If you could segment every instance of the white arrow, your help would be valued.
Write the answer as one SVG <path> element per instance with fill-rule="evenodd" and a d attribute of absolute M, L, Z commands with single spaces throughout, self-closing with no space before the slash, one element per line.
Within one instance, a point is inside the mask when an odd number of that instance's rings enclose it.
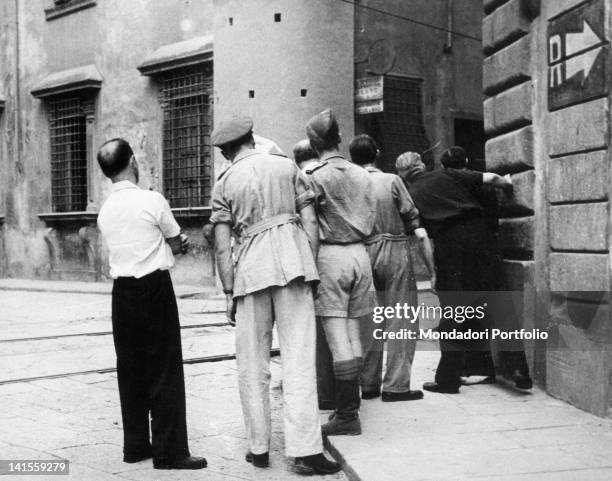
<path fill-rule="evenodd" d="M 580 72 L 584 72 L 584 79 L 587 78 L 598 56 L 603 49 L 601 46 L 584 54 L 567 60 L 566 63 L 566 74 L 565 79 L 567 80 Z"/>
<path fill-rule="evenodd" d="M 565 55 L 568 56 L 572 55 L 580 51 L 585 50 L 601 42 L 602 40 L 592 29 L 587 21 L 583 20 L 583 31 L 578 33 L 566 33 L 566 42 Z"/>

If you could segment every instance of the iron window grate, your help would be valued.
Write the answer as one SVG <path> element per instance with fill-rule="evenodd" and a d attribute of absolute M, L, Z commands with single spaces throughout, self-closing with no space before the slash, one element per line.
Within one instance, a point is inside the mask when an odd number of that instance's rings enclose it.
<path fill-rule="evenodd" d="M 50 136 L 51 166 L 51 183 L 53 212 L 73 212 L 86 210 L 87 200 L 87 166 L 86 125 L 85 116 L 80 99 L 72 98 L 49 102 Z"/>
<path fill-rule="evenodd" d="M 380 117 L 380 128 L 391 171 L 395 160 L 402 152 L 411 151 L 423 154 L 430 146 L 423 120 L 422 105 L 422 81 L 415 79 L 389 76 L 385 76 L 384 99 L 384 112 Z"/>
<path fill-rule="evenodd" d="M 164 78 L 162 88 L 163 128 L 163 174 L 164 194 L 173 208 L 206 206 L 210 203 L 212 179 L 212 149 L 210 141 L 210 135 L 212 128 L 212 117 L 209 96 L 212 86 L 212 70 L 208 67 L 199 66 L 175 71 Z"/>

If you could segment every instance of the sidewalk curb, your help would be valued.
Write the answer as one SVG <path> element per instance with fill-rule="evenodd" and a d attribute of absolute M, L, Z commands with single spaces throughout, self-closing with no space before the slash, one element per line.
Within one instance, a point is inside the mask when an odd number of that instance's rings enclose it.
<path fill-rule="evenodd" d="M 356 471 L 348 464 L 346 460 L 342 454 L 335 446 L 329 438 L 330 437 L 324 437 L 324 446 L 325 448 L 335 460 L 337 462 L 342 466 L 342 470 L 350 481 L 364 481 Z"/>

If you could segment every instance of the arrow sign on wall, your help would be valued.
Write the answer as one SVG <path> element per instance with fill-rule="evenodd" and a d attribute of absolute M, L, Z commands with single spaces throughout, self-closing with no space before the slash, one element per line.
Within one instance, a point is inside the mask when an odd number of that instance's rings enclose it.
<path fill-rule="evenodd" d="M 566 80 L 583 71 L 585 80 L 589 74 L 599 55 L 602 50 L 602 46 L 577 57 L 571 58 L 566 61 Z"/>
<path fill-rule="evenodd" d="M 578 33 L 567 33 L 565 39 L 566 43 L 565 52 L 565 56 L 570 56 L 576 53 L 594 46 L 602 42 L 602 40 L 593 30 L 587 21 L 583 20 L 583 31 Z"/>

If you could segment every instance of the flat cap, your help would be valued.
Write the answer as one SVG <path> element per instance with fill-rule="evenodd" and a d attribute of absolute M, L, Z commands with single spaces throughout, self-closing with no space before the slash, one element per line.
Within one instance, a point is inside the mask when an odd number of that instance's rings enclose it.
<path fill-rule="evenodd" d="M 330 143 L 339 143 L 339 126 L 335 116 L 332 110 L 328 108 L 311 118 L 306 125 L 306 133 L 312 144 L 316 147 L 325 146 Z"/>
<path fill-rule="evenodd" d="M 237 140 L 251 132 L 253 128 L 253 122 L 251 118 L 247 117 L 241 117 L 232 119 L 226 122 L 222 122 L 217 128 L 215 128 L 211 135 L 211 141 L 214 146 L 221 146 Z"/>

